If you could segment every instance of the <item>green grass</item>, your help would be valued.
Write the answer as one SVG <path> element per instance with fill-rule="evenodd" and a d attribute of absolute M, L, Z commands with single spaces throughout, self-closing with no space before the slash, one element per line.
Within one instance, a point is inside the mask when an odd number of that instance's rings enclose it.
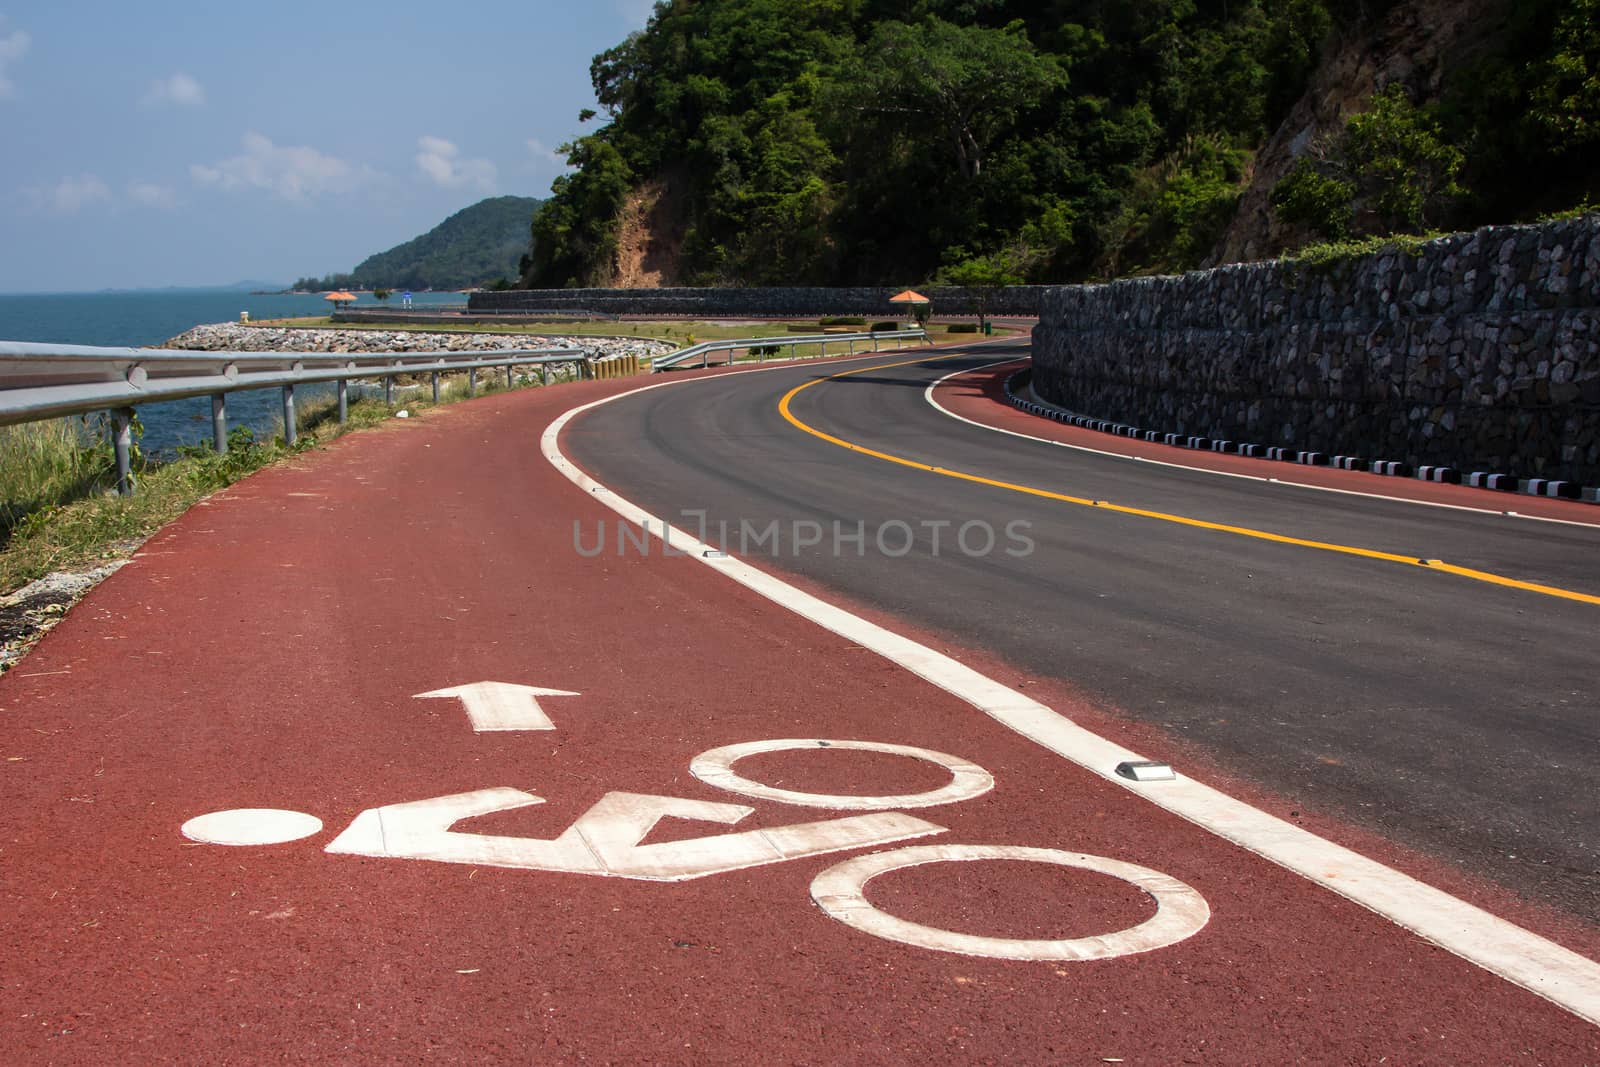
<path fill-rule="evenodd" d="M 42 509 L 68 502 L 102 491 L 115 481 L 114 460 L 108 446 L 98 444 L 86 420 L 75 418 L 0 427 L 0 539 L 8 539 L 15 528 Z"/>

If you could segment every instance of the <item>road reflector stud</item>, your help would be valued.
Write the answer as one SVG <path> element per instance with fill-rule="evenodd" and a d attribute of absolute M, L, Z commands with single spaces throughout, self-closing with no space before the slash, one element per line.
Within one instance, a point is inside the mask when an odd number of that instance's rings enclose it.
<path fill-rule="evenodd" d="M 1172 780 L 1176 779 L 1176 774 L 1168 764 L 1155 761 L 1125 761 L 1118 764 L 1115 769 L 1118 775 L 1137 782 Z"/>

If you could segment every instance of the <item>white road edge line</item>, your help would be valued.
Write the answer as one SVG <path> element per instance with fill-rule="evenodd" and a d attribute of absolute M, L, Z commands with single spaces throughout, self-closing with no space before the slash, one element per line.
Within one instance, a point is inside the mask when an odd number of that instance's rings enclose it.
<path fill-rule="evenodd" d="M 641 387 L 569 409 L 550 423 L 539 439 L 542 455 L 578 488 L 632 524 L 664 532 L 667 544 L 781 607 L 879 655 L 980 710 L 1013 731 L 1097 775 L 1198 826 L 1379 914 L 1446 950 L 1539 996 L 1600 1027 L 1600 964 L 1418 880 L 1189 778 L 1140 784 L 1116 775 L 1116 764 L 1146 758 L 1077 725 L 1068 718 L 941 653 L 840 608 L 701 541 L 617 495 L 571 462 L 559 449 L 559 435 L 575 417 L 616 400 L 701 379 L 686 379 Z M 749 374 L 786 368 L 754 368 Z"/>
<path fill-rule="evenodd" d="M 1519 513 L 1504 510 L 1445 503 L 1299 482 L 1279 477 L 1266 477 L 1160 460 L 1040 437 L 982 423 L 957 414 L 938 402 L 934 392 L 950 379 L 1029 358 L 1024 356 L 951 372 L 933 381 L 924 391 L 924 400 L 946 417 L 989 431 L 1031 441 L 1105 457 L 1216 476 L 1344 495 L 1501 517 L 1595 529 L 1600 529 L 1600 524 Z"/>

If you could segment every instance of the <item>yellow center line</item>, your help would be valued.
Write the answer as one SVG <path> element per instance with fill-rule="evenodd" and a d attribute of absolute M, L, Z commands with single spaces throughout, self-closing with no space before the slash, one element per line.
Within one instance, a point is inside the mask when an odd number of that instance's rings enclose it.
<path fill-rule="evenodd" d="M 1300 538 L 1247 527 L 1236 526 L 1050 491 L 927 464 L 850 442 L 805 423 L 792 412 L 791 402 L 800 392 L 825 382 L 858 374 L 948 359 L 971 353 L 958 353 L 859 368 L 808 381 L 788 391 L 779 402 L 779 411 L 785 420 L 804 432 L 842 448 L 894 464 L 963 481 L 1074 505 L 1260 540 L 1429 569 L 1487 583 L 1600 606 L 1600 596 L 1515 579 L 1414 556 Z"/>

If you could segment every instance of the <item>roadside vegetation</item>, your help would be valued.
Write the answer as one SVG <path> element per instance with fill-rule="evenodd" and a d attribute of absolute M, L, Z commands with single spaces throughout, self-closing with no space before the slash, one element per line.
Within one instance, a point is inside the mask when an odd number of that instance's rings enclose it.
<path fill-rule="evenodd" d="M 607 286 L 618 269 L 624 207 L 640 188 L 670 188 L 669 243 L 680 251 L 675 285 L 882 284 L 971 276 L 1057 283 L 1193 268 L 1215 252 L 1259 166 L 1261 149 L 1302 102 L 1313 74 L 1327 57 L 1394 47 L 1416 27 L 1455 22 L 1462 31 L 1431 73 L 1420 65 L 1360 107 L 1345 129 L 1291 150 L 1300 160 L 1271 196 L 1291 247 L 1316 241 L 1530 220 L 1600 195 L 1600 0 L 1525 0 L 1489 14 L 1466 0 L 1158 0 L 1050 3 L 992 0 L 794 4 L 771 0 L 657 4 L 646 28 L 594 59 L 590 74 L 602 111 L 581 113 L 589 131 L 565 147 L 570 167 L 535 218 L 523 283 L 530 287 Z"/>

